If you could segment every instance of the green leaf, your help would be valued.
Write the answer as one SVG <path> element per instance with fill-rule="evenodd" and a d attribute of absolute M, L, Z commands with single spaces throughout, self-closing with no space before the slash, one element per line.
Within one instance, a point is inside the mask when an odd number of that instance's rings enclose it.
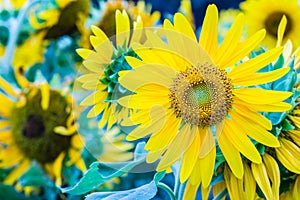
<path fill-rule="evenodd" d="M 78 183 L 71 187 L 64 188 L 60 188 L 63 193 L 67 193 L 77 195 L 84 194 L 96 188 L 102 184 L 115 177 L 119 177 L 133 169 L 135 167 L 145 162 L 146 154 L 143 152 L 145 152 L 144 147 L 144 143 L 142 144 L 139 143 L 135 152 L 135 156 L 133 161 L 115 163 L 111 163 L 95 162 L 91 165 L 89 169 L 79 181 Z"/>
<path fill-rule="evenodd" d="M 147 200 L 151 199 L 156 195 L 157 191 L 157 187 L 155 183 L 155 181 L 151 181 L 150 183 L 137 188 L 123 191 L 109 192 L 96 192 L 87 196 L 86 199 L 87 200 L 125 200 L 140 199 Z"/>
<path fill-rule="evenodd" d="M 296 128 L 286 119 L 284 119 L 281 124 L 282 126 L 282 130 L 286 131 L 290 130 L 294 130 Z"/>

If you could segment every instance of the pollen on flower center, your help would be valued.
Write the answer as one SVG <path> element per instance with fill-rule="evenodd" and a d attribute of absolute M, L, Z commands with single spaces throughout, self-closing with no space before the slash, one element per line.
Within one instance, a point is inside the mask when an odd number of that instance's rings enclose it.
<path fill-rule="evenodd" d="M 277 33 L 278 27 L 280 23 L 281 19 L 283 16 L 284 15 L 286 16 L 287 22 L 286 28 L 284 34 L 284 36 L 288 34 L 291 31 L 292 27 L 292 21 L 288 15 L 282 12 L 273 12 L 268 16 L 264 22 L 265 28 L 266 26 L 266 31 L 271 35 L 276 38 L 277 38 Z"/>
<path fill-rule="evenodd" d="M 214 125 L 224 119 L 228 113 L 232 103 L 232 88 L 230 80 L 226 77 L 226 72 L 218 69 L 216 66 L 208 65 L 200 65 L 195 67 L 189 68 L 184 72 L 178 73 L 170 89 L 171 93 L 169 97 L 170 98 L 171 106 L 174 110 L 175 114 L 183 119 L 187 123 L 203 127 Z"/>

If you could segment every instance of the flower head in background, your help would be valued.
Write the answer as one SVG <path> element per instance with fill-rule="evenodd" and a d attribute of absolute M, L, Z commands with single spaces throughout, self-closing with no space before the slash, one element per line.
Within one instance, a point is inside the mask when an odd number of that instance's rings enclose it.
<path fill-rule="evenodd" d="M 158 30 L 158 36 L 148 31 L 146 45 L 135 45 L 133 49 L 141 59 L 126 57 L 127 61 L 133 69 L 120 73 L 120 84 L 135 94 L 120 98 L 118 102 L 125 107 L 138 111 L 131 114 L 132 123 L 140 125 L 127 136 L 127 140 L 136 140 L 151 135 L 145 147 L 149 151 L 147 162 L 153 162 L 162 157 L 156 170 L 162 171 L 167 169 L 182 156 L 180 180 L 184 182 L 189 178 L 185 195 L 194 194 L 201 182 L 204 188 L 208 187 L 214 172 L 216 153 L 215 139 L 217 139 L 220 148 L 231 170 L 237 178 L 241 178 L 244 172 L 241 154 L 253 162 L 258 164 L 262 163 L 262 159 L 258 151 L 250 138 L 267 146 L 276 147 L 280 145 L 277 139 L 270 131 L 273 126 L 268 119 L 258 112 L 282 112 L 290 109 L 291 105 L 282 101 L 291 96 L 290 92 L 273 91 L 250 87 L 260 84 L 271 82 L 283 76 L 288 72 L 290 68 L 283 68 L 266 73 L 258 71 L 278 58 L 283 48 L 275 48 L 254 58 L 238 63 L 253 50 L 263 40 L 265 33 L 264 29 L 259 31 L 243 41 L 240 41 L 244 26 L 244 18 L 243 14 L 238 15 L 221 44 L 218 46 L 218 13 L 216 5 L 209 5 L 207 10 L 200 37 L 198 42 L 192 28 L 184 16 L 180 14 L 174 14 L 174 24 L 165 19 L 163 28 Z"/>
<path fill-rule="evenodd" d="M 0 81 L 1 91 L 0 95 L 1 101 L 6 106 L 1 106 L 0 111 L 1 118 L 0 123 L 1 130 L 0 135 L 1 148 L 0 155 L 0 168 L 13 168 L 4 181 L 5 184 L 14 184 L 18 182 L 18 178 L 28 170 L 33 160 L 38 162 L 40 165 L 59 186 L 63 184 L 62 173 L 63 166 L 70 166 L 74 164 L 81 170 L 85 170 L 85 164 L 81 157 L 81 152 L 83 148 L 81 137 L 77 132 L 76 113 L 72 108 L 72 98 L 68 89 L 52 88 L 50 84 L 46 82 L 34 83 L 30 82 L 21 74 L 21 70 L 16 70 L 16 77 L 17 83 L 13 85 L 8 82 L 1 76 Z"/>
<path fill-rule="evenodd" d="M 127 115 L 126 109 L 124 109 L 116 103 L 115 96 L 113 96 L 113 92 L 121 94 L 125 92 L 123 88 L 118 85 L 118 72 L 124 70 L 132 69 L 126 62 L 124 56 L 135 56 L 135 54 L 130 47 L 132 42 L 138 42 L 142 35 L 142 29 L 143 24 L 140 17 L 134 24 L 134 28 L 131 35 L 130 28 L 131 26 L 130 19 L 125 10 L 121 13 L 118 9 L 115 13 L 116 25 L 116 37 L 113 46 L 113 43 L 102 30 L 95 26 L 92 26 L 92 31 L 95 35 L 90 37 L 90 40 L 94 50 L 86 49 L 78 49 L 77 52 L 83 59 L 84 73 L 78 80 L 82 84 L 82 88 L 93 92 L 81 102 L 81 106 L 92 106 L 88 113 L 88 117 L 94 117 L 102 115 L 99 123 L 99 127 L 107 126 L 109 130 L 123 115 Z"/>
<path fill-rule="evenodd" d="M 103 15 L 101 19 L 97 24 L 98 27 L 109 37 L 114 36 L 116 33 L 116 25 L 115 14 L 116 10 L 125 10 L 127 13 L 130 21 L 131 27 L 132 30 L 133 26 L 133 21 L 137 21 L 139 17 L 140 17 L 144 27 L 150 27 L 154 26 L 157 21 L 158 21 L 160 17 L 160 13 L 157 11 L 153 11 L 155 12 L 151 13 L 151 5 L 147 4 L 147 6 L 144 1 L 137 1 L 137 4 L 132 1 L 126 2 L 128 1 L 119 0 L 113 1 L 115 0 L 108 0 L 108 1 L 102 4 L 101 6 L 101 10 L 103 10 Z"/>
<path fill-rule="evenodd" d="M 246 19 L 247 31 L 250 35 L 263 28 L 266 29 L 266 36 L 262 43 L 266 47 L 272 47 L 276 45 L 277 37 L 277 31 L 281 18 L 285 15 L 287 19 L 287 23 L 286 30 L 283 39 L 284 43 L 289 39 L 292 41 L 293 45 L 297 46 L 300 44 L 300 40 L 299 36 L 300 32 L 300 26 L 298 22 L 300 15 L 300 7 L 297 0 L 284 0 L 280 1 L 276 0 L 246 0 L 240 4 L 241 10 L 245 13 Z"/>
<path fill-rule="evenodd" d="M 75 32 L 78 31 L 85 35 L 85 30 L 84 25 L 85 21 L 88 17 L 90 8 L 90 0 L 57 0 L 52 4 L 39 4 L 40 8 L 35 10 L 31 13 L 30 20 L 31 24 L 35 29 L 40 30 L 46 30 L 45 39 L 54 39 L 64 35 L 70 35 Z"/>

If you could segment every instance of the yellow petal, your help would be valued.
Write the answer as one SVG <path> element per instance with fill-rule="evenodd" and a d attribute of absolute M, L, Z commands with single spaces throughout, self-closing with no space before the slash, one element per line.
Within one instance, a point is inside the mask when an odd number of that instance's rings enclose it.
<path fill-rule="evenodd" d="M 41 106 L 43 110 L 47 110 L 49 108 L 50 98 L 50 87 L 48 83 L 44 83 L 40 85 L 41 93 Z"/>
<path fill-rule="evenodd" d="M 248 119 L 246 120 L 248 121 L 252 121 L 264 128 L 268 130 L 271 130 L 272 128 L 272 124 L 270 120 L 264 116 L 259 113 L 253 111 L 244 106 L 237 104 L 234 103 L 233 106 L 234 110 L 244 118 Z"/>
<path fill-rule="evenodd" d="M 23 174 L 27 171 L 30 165 L 30 161 L 27 159 L 24 160 L 24 161 L 20 163 L 20 165 L 15 168 L 15 169 L 10 172 L 8 176 L 7 176 L 3 182 L 4 184 L 8 184 L 10 185 L 14 184 L 15 181 Z"/>
<path fill-rule="evenodd" d="M 280 139 L 281 145 L 281 147 L 275 149 L 276 153 L 277 156 L 280 162 L 289 170 L 296 173 L 300 173 L 300 148 L 297 146 L 292 142 L 283 138 Z"/>
<path fill-rule="evenodd" d="M 215 55 L 218 45 L 218 10 L 216 6 L 216 5 L 213 4 L 208 6 L 205 17 L 204 19 L 202 28 L 199 41 L 200 45 L 207 51 L 209 55 L 213 57 Z"/>
<path fill-rule="evenodd" d="M 294 184 L 293 191 L 293 199 L 297 199 L 299 197 L 300 193 L 300 176 L 298 175 Z"/>
<path fill-rule="evenodd" d="M 89 111 L 87 115 L 88 118 L 90 118 L 98 116 L 103 110 L 107 108 L 108 104 L 109 103 L 99 103 L 101 104 L 97 104 L 92 107 Z"/>
<path fill-rule="evenodd" d="M 226 134 L 227 137 L 233 145 L 239 151 L 246 157 L 253 162 L 257 163 L 261 163 L 262 162 L 261 157 L 258 151 L 254 145 L 246 135 L 244 131 L 239 124 L 234 120 L 238 117 L 235 114 L 235 112 L 231 112 L 231 114 L 232 120 L 226 120 L 225 123 L 224 128 L 226 131 L 222 134 Z"/>
<path fill-rule="evenodd" d="M 246 107 L 247 107 L 252 110 L 259 112 L 282 112 L 290 110 L 292 108 L 291 104 L 289 104 L 285 102 L 272 103 L 266 104 L 257 104 L 247 103 L 243 101 L 239 100 L 239 99 L 234 97 L 234 101 L 236 104 L 240 104 Z"/>
<path fill-rule="evenodd" d="M 244 191 L 244 196 L 248 198 L 249 199 L 255 199 L 256 193 L 256 183 L 251 171 L 251 170 L 247 163 L 244 162 L 244 172 L 245 170 L 243 181 L 244 188 L 243 193 Z"/>
<path fill-rule="evenodd" d="M 263 163 L 259 164 L 252 163 L 251 166 L 253 175 L 258 185 L 264 194 L 267 199 L 274 199 L 271 186 L 267 172 L 267 170 L 264 164 Z"/>
<path fill-rule="evenodd" d="M 182 161 L 180 172 L 180 180 L 182 183 L 185 182 L 190 175 L 195 164 L 197 160 L 197 158 L 199 154 L 200 141 L 200 137 L 198 133 L 196 133 L 195 137 L 192 143 L 185 153 L 184 154 Z"/>
<path fill-rule="evenodd" d="M 122 13 L 118 10 L 117 9 L 115 18 L 116 20 L 116 39 L 117 47 L 119 46 L 123 46 L 124 42 L 126 46 L 128 45 L 130 33 L 130 21 L 128 16 L 125 10 L 122 11 Z"/>
<path fill-rule="evenodd" d="M 143 127 L 139 126 L 132 131 L 126 138 L 126 139 L 130 141 L 139 139 L 140 138 L 144 137 L 152 133 L 154 134 L 158 132 L 164 127 L 166 120 L 167 114 L 165 110 L 165 109 L 160 106 L 153 106 L 150 111 L 149 114 L 151 120 L 149 125 L 145 127 Z"/>
<path fill-rule="evenodd" d="M 62 184 L 62 179 L 61 175 L 62 167 L 63 160 L 65 156 L 65 152 L 62 152 L 56 159 L 53 164 L 53 171 L 55 178 L 55 184 L 59 186 L 63 185 Z"/>
<path fill-rule="evenodd" d="M 281 53 L 283 49 L 282 47 L 278 47 L 280 48 L 275 48 L 268 51 L 259 55 L 254 58 L 247 60 L 249 61 L 244 62 L 236 67 L 234 67 L 228 74 L 228 78 L 229 76 L 232 80 L 233 79 L 241 77 L 246 77 L 250 74 L 252 74 L 261 69 L 278 58 L 278 57 Z"/>
<path fill-rule="evenodd" d="M 80 48 L 78 49 L 76 49 L 77 54 L 84 59 L 87 59 L 89 55 L 93 53 L 94 51 L 88 49 Z"/>
<path fill-rule="evenodd" d="M 225 132 L 228 131 L 223 129 L 223 133 L 220 136 L 218 142 L 220 148 L 230 168 L 236 177 L 241 179 L 244 173 L 243 165 L 239 151 L 232 145 L 230 141 L 227 137 L 227 134 L 224 134 L 224 130 Z"/>
<path fill-rule="evenodd" d="M 104 70 L 104 66 L 103 65 L 93 61 L 89 60 L 85 60 L 84 62 L 83 60 L 83 65 L 89 70 L 92 72 L 97 73 L 99 77 L 101 76 Z"/>
<path fill-rule="evenodd" d="M 98 90 L 96 91 L 85 98 L 80 104 L 81 106 L 85 106 L 94 105 L 98 103 L 102 103 L 107 97 L 107 92 L 103 92 L 103 91 Z"/>
<path fill-rule="evenodd" d="M 176 13 L 174 16 L 174 28 L 181 33 L 182 33 L 187 36 L 191 38 L 192 40 L 196 41 L 196 37 L 193 29 L 188 21 L 185 17 L 185 16 L 180 13 Z"/>
<path fill-rule="evenodd" d="M 250 86 L 268 83 L 276 80 L 280 78 L 289 72 L 290 68 L 289 67 L 285 67 L 272 71 L 268 72 L 258 73 L 253 74 L 246 77 L 236 78 L 238 79 L 232 79 L 232 84 L 242 86 Z"/>
<path fill-rule="evenodd" d="M 292 130 L 288 131 L 288 133 L 295 143 L 299 146 L 300 146 L 300 131 L 298 130 Z"/>
<path fill-rule="evenodd" d="M 265 165 L 268 175 L 272 183 L 272 191 L 275 198 L 275 199 L 279 199 L 279 195 L 280 179 L 280 171 L 277 163 L 275 159 L 271 156 L 265 153 L 263 156 L 263 161 Z"/>
<path fill-rule="evenodd" d="M 172 114 L 171 115 L 167 117 L 165 126 L 156 134 L 152 135 L 147 142 L 146 146 L 145 147 L 146 150 L 155 151 L 166 147 L 169 145 L 176 135 L 179 129 L 181 121 L 177 119 L 176 115 Z"/>
<path fill-rule="evenodd" d="M 188 200 L 196 199 L 196 194 L 200 184 L 193 185 L 189 182 L 191 181 L 189 181 L 186 186 L 186 189 L 185 190 L 183 199 Z"/>
<path fill-rule="evenodd" d="M 243 30 L 244 26 L 244 16 L 243 14 L 239 14 L 235 19 L 231 27 L 227 33 L 218 50 L 216 56 L 214 60 L 216 65 L 223 69 L 227 66 L 224 65 L 228 62 L 228 57 L 235 53 L 235 50 L 242 35 Z"/>
<path fill-rule="evenodd" d="M 214 173 L 214 169 L 216 156 L 216 146 L 214 146 L 208 154 L 203 158 L 199 159 L 201 168 L 197 169 L 200 170 L 202 182 L 202 187 L 207 188 L 209 185 L 211 181 L 212 177 Z"/>
<path fill-rule="evenodd" d="M 172 69 L 166 66 L 154 64 L 145 64 L 145 65 L 138 67 L 131 71 L 130 71 L 123 76 L 119 78 L 119 83 L 126 88 L 132 91 L 134 91 L 142 86 L 146 84 L 156 84 L 161 85 L 167 88 L 169 88 L 173 82 L 173 78 L 175 78 L 176 74 L 176 72 Z"/>
<path fill-rule="evenodd" d="M 140 40 L 143 34 L 144 29 L 143 28 L 143 22 L 140 16 L 139 15 L 134 23 L 134 29 L 132 34 L 131 41 L 129 42 L 133 43 L 136 42 L 140 42 Z"/>
<path fill-rule="evenodd" d="M 180 157 L 192 143 L 195 137 L 197 129 L 196 127 L 190 127 L 190 125 L 186 124 L 181 129 L 176 136 L 170 145 L 169 145 L 167 150 L 157 167 L 157 171 L 161 171 L 170 166 L 176 161 L 180 158 Z"/>
<path fill-rule="evenodd" d="M 266 104 L 271 103 L 269 104 L 280 102 L 286 99 L 292 95 L 292 93 L 290 92 L 286 92 L 270 90 L 266 90 L 259 88 L 242 88 L 234 90 L 233 89 L 233 94 L 240 99 L 248 103 L 255 104 Z"/>
<path fill-rule="evenodd" d="M 242 116 L 240 112 L 234 112 L 235 120 L 237 124 L 239 124 L 242 129 L 244 129 L 245 133 L 257 141 L 267 146 L 274 147 L 278 147 L 281 145 L 280 144 L 277 138 L 273 134 L 269 132 L 263 127 L 259 125 L 259 118 L 248 118 L 244 115 L 246 115 L 251 112 L 245 112 Z M 228 113 L 231 115 L 232 112 Z M 248 117 L 252 116 L 249 114 L 250 115 Z M 251 124 L 251 126 L 248 125 Z"/>
<path fill-rule="evenodd" d="M 265 30 L 260 30 L 253 35 L 242 42 L 239 43 L 236 49 L 231 56 L 231 57 L 228 58 L 226 63 L 224 63 L 224 67 L 228 67 L 233 65 L 235 64 L 242 59 L 251 52 L 254 48 L 258 46 L 258 44 L 262 41 L 265 36 L 266 32 Z"/>
<path fill-rule="evenodd" d="M 284 14 L 279 24 L 277 34 L 277 42 L 276 47 L 279 47 L 281 44 L 284 34 L 287 23 L 287 20 L 285 15 Z"/>
<path fill-rule="evenodd" d="M 11 167 L 19 162 L 23 157 L 22 153 L 21 155 L 19 150 L 15 145 L 11 145 L 4 149 L 1 149 L 0 154 L 0 167 L 2 168 L 6 168 Z"/>

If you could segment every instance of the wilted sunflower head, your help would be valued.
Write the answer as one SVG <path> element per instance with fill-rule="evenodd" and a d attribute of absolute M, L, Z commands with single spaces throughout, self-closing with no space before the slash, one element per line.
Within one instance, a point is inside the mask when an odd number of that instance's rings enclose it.
<path fill-rule="evenodd" d="M 69 93 L 65 93 L 61 90 L 52 88 L 47 82 L 37 83 L 28 82 L 17 70 L 16 74 L 17 84 L 20 88 L 15 88 L 7 82 L 4 78 L 0 77 L 0 84 L 2 92 L 0 93 L 1 101 L 5 102 L 6 106 L 0 108 L 1 122 L 0 120 L 1 130 L 1 136 L 0 140 L 3 146 L 0 153 L 0 168 L 15 167 L 4 182 L 8 184 L 13 184 L 19 176 L 23 174 L 29 167 L 32 160 L 37 161 L 48 173 L 55 180 L 58 185 L 62 185 L 61 172 L 62 166 L 68 166 L 74 164 L 80 169 L 84 170 L 85 166 L 83 161 L 80 156 L 83 145 L 80 137 L 77 132 L 76 114 L 72 108 L 72 98 Z"/>

